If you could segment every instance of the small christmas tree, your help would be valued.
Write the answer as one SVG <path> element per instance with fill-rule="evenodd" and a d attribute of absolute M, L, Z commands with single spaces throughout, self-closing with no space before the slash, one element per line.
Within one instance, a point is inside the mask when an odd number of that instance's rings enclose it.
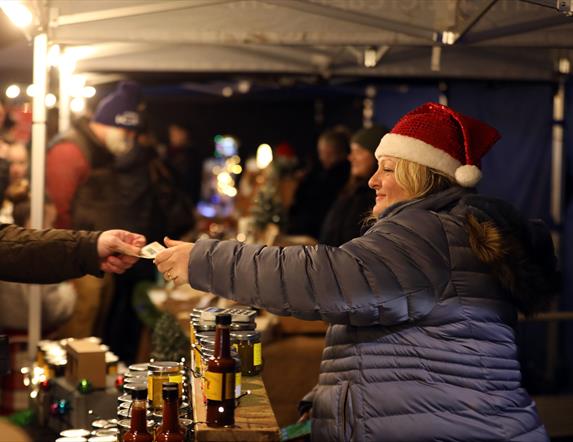
<path fill-rule="evenodd" d="M 165 312 L 156 322 L 152 337 L 152 350 L 151 357 L 159 361 L 178 361 L 182 358 L 188 358 L 190 351 L 190 346 L 188 338 L 185 335 L 174 316 Z"/>

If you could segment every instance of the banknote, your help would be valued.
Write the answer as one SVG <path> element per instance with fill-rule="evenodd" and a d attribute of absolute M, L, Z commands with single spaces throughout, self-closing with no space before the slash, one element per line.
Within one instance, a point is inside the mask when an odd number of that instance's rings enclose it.
<path fill-rule="evenodd" d="M 139 257 L 149 259 L 154 259 L 157 254 L 166 249 L 165 248 L 165 247 L 159 243 L 155 241 L 142 247 Z"/>

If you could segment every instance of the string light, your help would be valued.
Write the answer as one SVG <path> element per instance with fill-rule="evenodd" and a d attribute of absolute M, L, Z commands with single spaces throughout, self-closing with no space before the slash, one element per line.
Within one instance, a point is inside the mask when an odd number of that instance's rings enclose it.
<path fill-rule="evenodd" d="M 6 90 L 6 96 L 11 99 L 17 98 L 20 95 L 21 91 L 20 87 L 16 85 L 10 85 Z"/>

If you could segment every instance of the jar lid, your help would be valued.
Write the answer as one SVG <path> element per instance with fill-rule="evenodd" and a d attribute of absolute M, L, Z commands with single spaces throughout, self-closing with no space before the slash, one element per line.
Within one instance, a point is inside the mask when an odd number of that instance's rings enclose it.
<path fill-rule="evenodd" d="M 201 331 L 203 332 L 196 333 L 195 336 L 198 339 L 212 339 L 216 336 L 216 332 L 214 331 Z"/>
<path fill-rule="evenodd" d="M 94 431 L 94 435 L 97 436 L 114 436 L 115 434 L 116 438 L 119 431 L 117 427 L 112 427 L 114 428 L 106 428 Z"/>
<path fill-rule="evenodd" d="M 131 402 L 131 395 L 126 393 L 124 393 L 124 394 L 118 397 L 118 401 L 121 402 Z"/>
<path fill-rule="evenodd" d="M 194 322 L 193 324 L 193 328 L 194 326 L 196 332 L 200 332 L 213 331 L 216 329 L 216 325 L 214 321 L 209 321 L 211 322 Z"/>
<path fill-rule="evenodd" d="M 90 431 L 83 429 L 69 429 L 61 432 L 60 431 L 60 436 L 69 438 L 72 437 L 86 437 L 90 435 Z"/>
<path fill-rule="evenodd" d="M 130 407 L 126 407 L 128 408 L 122 408 L 117 410 L 117 414 L 119 418 L 130 418 L 132 413 L 131 412 L 132 408 Z M 146 415 L 149 419 L 152 415 L 151 411 L 148 409 L 146 409 Z"/>
<path fill-rule="evenodd" d="M 230 327 L 231 332 L 236 331 L 251 330 L 255 330 L 256 326 L 256 322 L 232 322 L 231 326 Z"/>
<path fill-rule="evenodd" d="M 132 372 L 140 372 L 147 371 L 149 366 L 149 363 L 139 363 L 137 364 L 133 364 L 128 367 L 129 371 Z"/>
<path fill-rule="evenodd" d="M 143 373 L 141 374 L 134 375 L 132 374 L 128 374 L 124 375 L 124 384 L 128 384 L 147 383 L 147 373 Z"/>
<path fill-rule="evenodd" d="M 123 429 L 129 430 L 131 425 L 131 420 L 129 419 L 123 419 L 118 421 L 118 426 L 122 428 Z M 155 421 L 151 419 L 147 419 L 147 428 L 153 428 L 155 425 Z"/>
<path fill-rule="evenodd" d="M 132 382 L 130 383 L 124 383 L 123 386 L 123 391 L 126 393 L 131 395 L 133 391 L 142 388 L 147 388 L 147 384 L 143 382 L 135 383 L 137 382 Z"/>
<path fill-rule="evenodd" d="M 172 373 L 179 372 L 180 368 L 179 363 L 172 361 L 158 361 L 160 362 L 149 363 L 149 370 L 153 373 Z"/>
<path fill-rule="evenodd" d="M 232 341 L 236 341 L 241 342 L 246 341 L 251 342 L 255 342 L 260 341 L 261 336 L 260 332 L 256 331 L 252 330 L 254 331 L 234 331 L 230 333 L 230 337 Z"/>
<path fill-rule="evenodd" d="M 199 340 L 201 346 L 210 347 L 214 348 L 215 346 L 215 339 L 211 337 L 200 337 Z"/>
<path fill-rule="evenodd" d="M 94 429 L 103 429 L 111 425 L 109 421 L 110 420 L 104 419 L 96 419 L 98 420 L 94 420 L 91 425 Z"/>

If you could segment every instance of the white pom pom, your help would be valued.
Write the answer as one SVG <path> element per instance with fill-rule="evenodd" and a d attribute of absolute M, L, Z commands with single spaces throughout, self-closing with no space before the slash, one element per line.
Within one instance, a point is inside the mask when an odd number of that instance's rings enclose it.
<path fill-rule="evenodd" d="M 455 178 L 458 184 L 464 187 L 474 187 L 480 180 L 482 175 L 480 170 L 477 166 L 473 165 L 464 165 L 457 168 L 455 172 Z"/>

